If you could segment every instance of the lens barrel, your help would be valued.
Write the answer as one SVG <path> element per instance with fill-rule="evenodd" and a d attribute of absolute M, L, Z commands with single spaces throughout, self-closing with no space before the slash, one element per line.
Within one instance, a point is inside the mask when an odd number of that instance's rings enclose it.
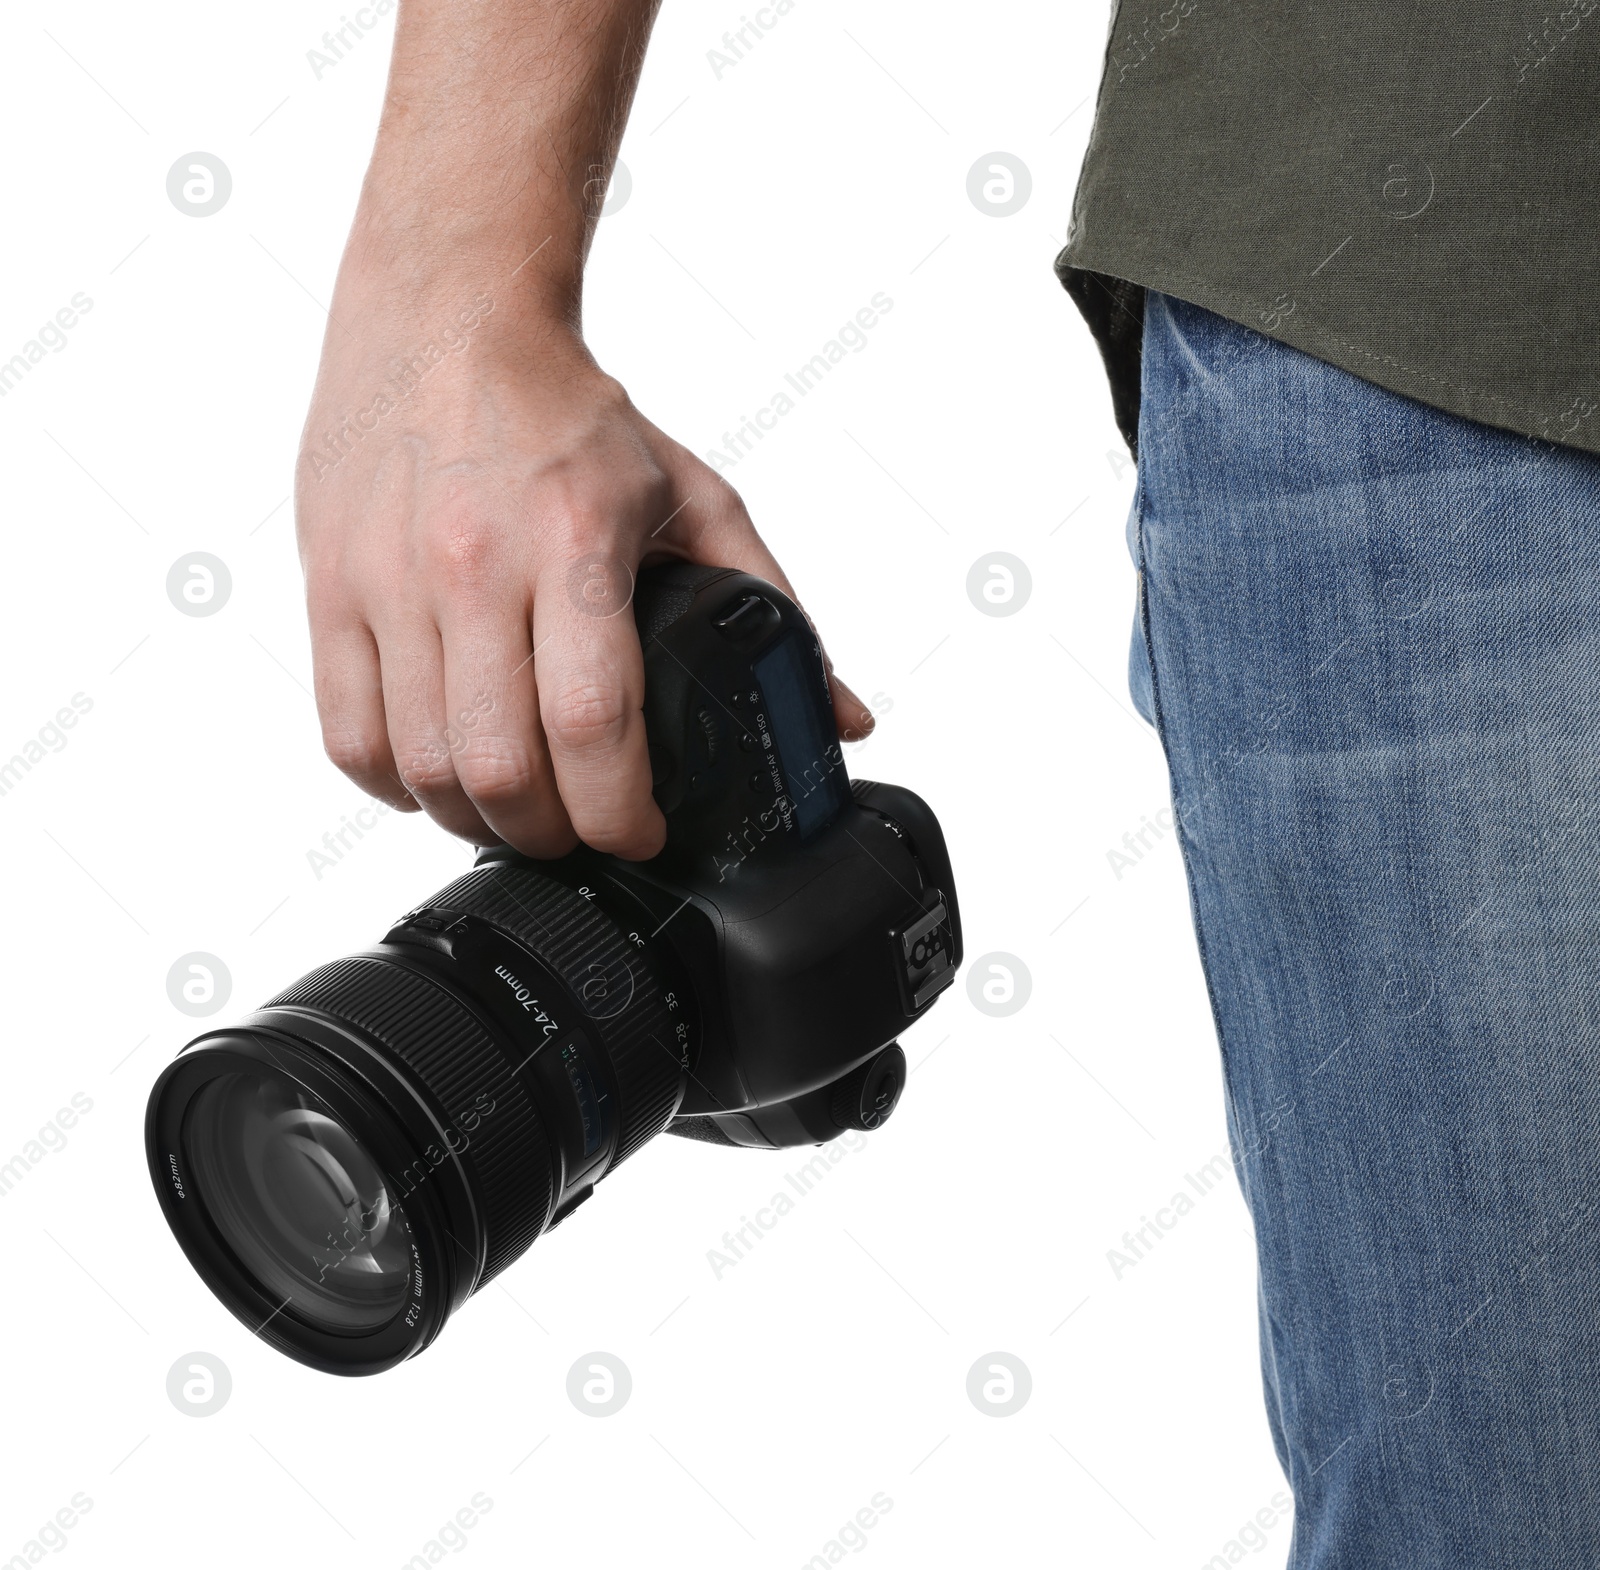
<path fill-rule="evenodd" d="M 674 980 L 673 960 L 626 911 L 605 911 L 596 893 L 510 857 L 484 862 L 401 920 L 376 949 L 317 968 L 239 1024 L 193 1041 L 156 1082 L 145 1128 L 150 1171 L 169 1224 L 201 1277 L 243 1322 L 284 1353 L 331 1373 L 377 1373 L 424 1349 L 454 1310 L 592 1192 L 594 1183 L 669 1123 L 683 1095 L 693 1031 L 688 995 Z"/>

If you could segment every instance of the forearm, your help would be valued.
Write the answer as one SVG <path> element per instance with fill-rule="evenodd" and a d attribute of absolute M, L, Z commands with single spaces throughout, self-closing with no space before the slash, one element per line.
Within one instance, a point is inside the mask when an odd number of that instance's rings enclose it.
<path fill-rule="evenodd" d="M 298 476 L 297 524 L 307 584 L 318 705 L 330 756 L 366 789 L 401 808 L 419 804 L 453 832 L 482 845 L 500 838 L 535 856 L 562 856 L 578 838 L 630 858 L 656 854 L 664 840 L 642 717 L 644 666 L 629 604 L 639 564 L 661 555 L 747 570 L 793 593 L 730 485 L 644 417 L 589 354 L 581 335 L 582 266 L 630 106 L 657 0 L 402 0 L 391 77 L 374 155 L 336 288 Z M 836 683 L 836 715 L 847 740 L 871 727 L 862 703 Z"/>
<path fill-rule="evenodd" d="M 423 294 L 482 283 L 485 270 L 514 283 L 516 311 L 578 326 L 583 265 L 629 111 L 658 0 L 402 0 L 383 115 L 350 242 L 347 264 Z"/>

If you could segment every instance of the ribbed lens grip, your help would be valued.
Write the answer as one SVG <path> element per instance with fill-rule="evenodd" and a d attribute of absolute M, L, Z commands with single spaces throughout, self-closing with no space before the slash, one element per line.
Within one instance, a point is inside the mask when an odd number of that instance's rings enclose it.
<path fill-rule="evenodd" d="M 468 1137 L 459 1157 L 473 1173 L 472 1190 L 481 1210 L 488 1252 L 478 1288 L 528 1248 L 544 1225 L 552 1196 L 552 1159 L 546 1135 L 535 1108 L 501 1048 L 460 1000 L 431 978 L 382 959 L 356 956 L 319 967 L 265 1006 L 295 1006 L 315 1010 L 346 1022 L 376 1039 L 426 1087 L 447 1120 Z M 482 1112 L 484 1095 L 492 1099 L 492 1111 Z"/>
<path fill-rule="evenodd" d="M 527 868 L 502 862 L 478 867 L 430 899 L 428 907 L 477 916 L 511 934 L 549 966 L 581 1001 L 589 998 L 597 976 L 609 985 L 606 1004 L 586 1010 L 586 1021 L 599 1036 L 613 1065 L 620 1103 L 620 1133 L 614 1166 L 666 1127 L 681 1097 L 682 1071 L 659 979 L 643 954 L 619 927 L 580 894 Z M 626 1002 L 618 1000 L 619 980 L 627 981 Z"/>

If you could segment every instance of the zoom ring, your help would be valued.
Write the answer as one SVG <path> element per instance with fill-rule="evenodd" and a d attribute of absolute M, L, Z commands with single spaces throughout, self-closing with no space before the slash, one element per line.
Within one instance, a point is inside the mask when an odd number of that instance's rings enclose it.
<path fill-rule="evenodd" d="M 320 967 L 268 1002 L 267 1008 L 293 1006 L 331 1015 L 373 1037 L 417 1077 L 464 1145 L 457 1146 L 461 1161 L 470 1168 L 486 1241 L 486 1257 L 475 1291 L 528 1248 L 544 1227 L 552 1196 L 552 1159 L 546 1135 L 534 1105 L 503 1051 L 464 1004 L 434 980 L 382 958 L 355 956 Z"/>
<path fill-rule="evenodd" d="M 512 864 L 494 863 L 473 870 L 432 897 L 428 907 L 479 917 L 513 936 L 554 971 L 585 1008 L 585 1020 L 600 1038 L 613 1066 L 621 1110 L 618 1146 L 612 1168 L 666 1127 L 682 1096 L 683 1069 L 673 1044 L 673 1027 L 659 979 L 646 957 L 608 917 L 580 894 L 535 872 Z M 597 980 L 605 985 L 605 1002 L 596 1004 L 593 993 Z"/>

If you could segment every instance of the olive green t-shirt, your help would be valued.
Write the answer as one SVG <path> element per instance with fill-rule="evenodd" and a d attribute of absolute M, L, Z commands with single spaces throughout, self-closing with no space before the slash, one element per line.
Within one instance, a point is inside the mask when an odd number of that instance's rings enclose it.
<path fill-rule="evenodd" d="M 1058 270 L 1105 352 L 1119 423 L 1132 444 L 1136 435 L 1139 333 L 1145 287 L 1200 305 L 1396 392 L 1481 422 L 1600 453 L 1600 0 L 1469 0 L 1429 6 L 1362 0 L 1117 0 L 1095 121 Z"/>

